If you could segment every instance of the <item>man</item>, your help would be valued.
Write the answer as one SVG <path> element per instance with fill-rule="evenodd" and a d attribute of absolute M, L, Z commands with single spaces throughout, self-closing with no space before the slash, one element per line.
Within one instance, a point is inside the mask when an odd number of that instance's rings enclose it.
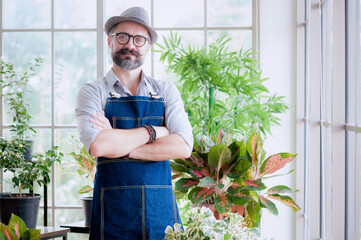
<path fill-rule="evenodd" d="M 179 93 L 175 86 L 169 82 L 156 80 L 148 76 L 143 72 L 141 67 L 150 48 L 157 40 L 157 34 L 149 25 L 149 18 L 145 10 L 139 7 L 133 7 L 125 11 L 119 16 L 115 16 L 108 19 L 105 25 L 105 31 L 108 36 L 107 43 L 111 51 L 113 65 L 104 78 L 84 85 L 79 91 L 78 95 L 76 112 L 81 141 L 87 149 L 91 155 L 98 157 L 96 180 L 95 180 L 90 231 L 90 239 L 122 239 L 126 240 L 139 239 L 164 239 L 166 226 L 181 223 L 172 188 L 170 165 L 169 159 L 188 157 L 191 153 L 193 142 L 192 130 Z"/>

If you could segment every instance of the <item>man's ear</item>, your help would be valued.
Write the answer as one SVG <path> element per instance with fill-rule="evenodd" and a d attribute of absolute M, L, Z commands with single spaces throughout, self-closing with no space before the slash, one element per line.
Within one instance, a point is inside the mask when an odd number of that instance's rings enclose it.
<path fill-rule="evenodd" d="M 111 45 L 110 47 L 111 42 L 111 37 L 109 35 L 107 39 L 107 44 L 110 49 Z"/>

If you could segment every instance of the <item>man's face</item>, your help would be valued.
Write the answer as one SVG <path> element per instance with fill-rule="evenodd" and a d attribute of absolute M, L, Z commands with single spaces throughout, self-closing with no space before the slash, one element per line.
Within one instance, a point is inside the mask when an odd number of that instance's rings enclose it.
<path fill-rule="evenodd" d="M 111 50 L 111 56 L 114 64 L 121 68 L 125 70 L 133 70 L 143 65 L 145 60 L 145 57 L 151 47 L 151 45 L 147 39 L 145 46 L 139 47 L 133 44 L 133 37 L 130 37 L 128 43 L 124 44 L 120 44 L 117 40 L 117 35 L 111 36 L 112 33 L 117 33 L 121 32 L 126 33 L 133 36 L 140 35 L 150 39 L 149 33 L 146 28 L 139 24 L 131 22 L 123 22 L 114 27 L 110 33 L 107 41 L 108 45 Z"/>

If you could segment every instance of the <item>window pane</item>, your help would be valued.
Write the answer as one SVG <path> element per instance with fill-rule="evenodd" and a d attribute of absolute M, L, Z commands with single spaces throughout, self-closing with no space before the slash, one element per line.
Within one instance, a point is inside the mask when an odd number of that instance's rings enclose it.
<path fill-rule="evenodd" d="M 44 61 L 37 70 L 37 74 L 29 79 L 28 94 L 26 95 L 29 105 L 29 112 L 32 117 L 31 124 L 41 124 L 46 125 L 50 124 L 51 112 L 51 96 L 50 63 L 50 33 L 36 32 L 24 32 L 22 33 L 3 33 L 3 56 L 6 61 L 14 64 L 15 69 L 20 73 L 26 71 L 29 66 L 28 63 L 33 62 L 34 57 L 43 57 Z M 4 115 L 4 124 L 8 125 L 12 120 L 8 115 Z M 3 111 L 7 113 L 9 109 L 6 103 Z"/>
<path fill-rule="evenodd" d="M 54 11 L 54 24 L 55 28 L 96 28 L 96 0 L 55 0 L 54 3 L 55 4 Z"/>
<path fill-rule="evenodd" d="M 64 158 L 62 160 L 62 165 L 56 167 L 56 205 L 81 205 L 79 198 L 87 195 L 82 193 L 82 195 L 78 193 L 81 187 L 90 184 L 84 178 L 77 174 L 78 165 L 77 165 L 69 154 L 72 152 L 78 152 L 82 146 L 77 143 L 72 137 L 77 135 L 77 129 L 63 129 L 61 130 L 56 130 L 56 143 L 64 154 Z"/>
<path fill-rule="evenodd" d="M 63 224 L 67 224 L 85 220 L 84 219 L 83 214 L 83 210 L 81 209 L 56 209 L 55 212 L 55 217 L 56 215 L 55 222 L 55 226 L 59 226 Z M 77 234 L 79 237 L 84 234 Z M 80 205 L 80 201 L 79 199 L 79 203 Z M 79 239 L 81 238 L 76 238 Z"/>
<path fill-rule="evenodd" d="M 207 8 L 208 14 L 207 18 L 209 27 L 231 26 L 235 27 L 236 26 L 251 26 L 252 22 L 252 0 L 227 0 L 223 1 L 215 0 L 207 0 Z"/>
<path fill-rule="evenodd" d="M 252 48 L 252 31 L 248 30 L 232 31 L 228 30 L 225 30 L 221 31 L 209 31 L 208 34 L 208 39 L 209 37 L 208 44 L 214 42 L 220 37 L 225 35 L 229 37 L 233 39 L 228 43 L 230 50 L 235 50 L 237 51 L 241 49 L 241 48 L 248 49 Z"/>
<path fill-rule="evenodd" d="M 128 8 L 136 6 L 140 6 L 144 8 L 147 12 L 149 16 L 150 17 L 151 17 L 150 6 L 150 1 L 148 0 L 134 0 L 130 1 L 126 0 L 106 0 L 105 3 L 105 8 L 106 12 L 104 22 L 110 17 L 113 16 L 117 16 L 121 14 L 122 12 Z"/>
<path fill-rule="evenodd" d="M 203 0 L 185 0 L 181 1 L 175 0 L 158 0 L 154 2 L 154 26 L 157 27 L 199 27 L 203 26 L 204 21 Z"/>
<path fill-rule="evenodd" d="M 55 74 L 55 123 L 63 125 L 76 125 L 74 110 L 76 105 L 76 96 L 79 89 L 84 82 L 96 80 L 97 59 L 96 56 L 96 32 L 79 32 L 77 33 L 55 33 L 55 68 L 54 66 Z"/>
<path fill-rule="evenodd" d="M 3 29 L 18 29 L 41 28 L 50 28 L 51 18 L 51 1 L 47 0 L 3 0 L 3 9 L 2 13 Z"/>
<path fill-rule="evenodd" d="M 186 47 L 189 45 L 202 46 L 204 43 L 204 35 L 203 31 L 173 31 L 173 34 L 178 34 L 178 36 L 181 36 L 182 40 L 182 45 Z M 168 65 L 165 61 L 164 65 L 159 59 L 160 59 L 160 53 L 154 53 L 154 60 L 155 58 L 154 65 L 154 75 L 156 79 L 166 80 L 171 81 L 176 81 L 177 77 L 173 74 L 169 73 L 166 73 L 166 68 L 164 67 Z M 161 45 L 164 45 L 163 36 L 167 39 L 168 39 L 170 35 L 170 31 L 158 31 L 159 37 L 158 43 Z M 155 49 L 160 49 L 156 45 Z"/>

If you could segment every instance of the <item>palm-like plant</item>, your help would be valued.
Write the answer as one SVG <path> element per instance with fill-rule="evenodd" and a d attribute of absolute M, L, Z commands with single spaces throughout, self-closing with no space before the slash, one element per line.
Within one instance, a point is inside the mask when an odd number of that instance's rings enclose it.
<path fill-rule="evenodd" d="M 233 138 L 240 140 L 247 136 L 251 129 L 256 129 L 264 134 L 269 133 L 271 126 L 279 124 L 279 120 L 274 114 L 285 112 L 288 107 L 283 101 L 283 97 L 268 93 L 268 90 L 263 83 L 266 79 L 261 77 L 261 72 L 258 68 L 259 61 L 254 58 L 255 53 L 250 50 L 229 51 L 226 44 L 232 39 L 220 38 L 206 47 L 190 47 L 186 48 L 182 46 L 180 37 L 171 33 L 169 40 L 164 37 L 164 46 L 159 45 L 161 54 L 160 60 L 167 63 L 167 71 L 174 73 L 180 78 L 177 81 L 178 86 L 195 135 L 198 142 L 205 136 L 209 136 L 215 144 L 215 138 L 222 128 L 227 133 L 233 133 Z"/>

